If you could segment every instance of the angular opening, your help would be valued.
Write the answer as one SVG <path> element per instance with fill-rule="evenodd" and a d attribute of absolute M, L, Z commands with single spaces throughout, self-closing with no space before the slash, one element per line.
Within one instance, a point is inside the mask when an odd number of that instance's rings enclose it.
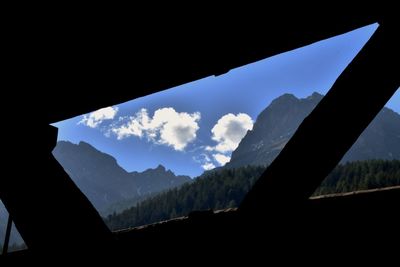
<path fill-rule="evenodd" d="M 9 214 L 2 201 L 0 199 L 0 255 L 3 254 L 5 244 L 5 240 L 7 231 L 7 227 L 9 216 Z M 14 224 L 13 222 L 11 228 L 11 229 L 8 246 L 7 249 L 7 253 L 20 250 L 26 249 L 27 247 L 25 243 Z"/>
<path fill-rule="evenodd" d="M 314 192 L 314 196 L 339 193 L 343 193 L 355 191 L 382 188 L 394 186 L 400 186 L 400 90 L 397 90 L 387 104 L 374 119 L 344 156 L 338 165 L 321 184 L 321 186 Z"/>
<path fill-rule="evenodd" d="M 103 217 L 108 226 L 113 230 L 142 225 L 186 215 L 194 210 L 234 208 L 239 204 L 254 182 L 281 151 L 303 120 L 315 107 L 331 87 L 337 78 L 369 39 L 379 25 L 373 24 L 362 28 L 238 68 L 218 77 L 209 77 L 118 105 L 105 108 L 55 124 L 59 129 L 58 142 L 53 154 L 66 171 Z"/>

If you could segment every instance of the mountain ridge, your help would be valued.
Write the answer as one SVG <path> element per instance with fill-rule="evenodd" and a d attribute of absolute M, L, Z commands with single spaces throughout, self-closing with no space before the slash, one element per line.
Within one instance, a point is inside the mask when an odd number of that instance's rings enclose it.
<path fill-rule="evenodd" d="M 88 198 L 101 214 L 106 215 L 104 211 L 109 211 L 108 207 L 116 203 L 137 198 L 142 200 L 144 196 L 149 195 L 179 186 L 192 180 L 189 176 L 177 175 L 160 164 L 154 169 L 150 168 L 142 172 L 128 172 L 120 166 L 115 158 L 108 154 L 100 151 L 88 143 L 81 141 L 77 144 L 67 141 L 58 141 L 53 154 L 71 178 Z"/>
<path fill-rule="evenodd" d="M 311 112 L 323 97 L 320 93 L 315 92 L 306 98 L 298 98 L 292 94 L 284 94 L 273 100 L 258 116 L 252 130 L 247 132 L 245 136 L 241 141 L 236 149 L 232 152 L 231 159 L 224 167 L 227 168 L 235 168 L 248 165 L 269 165 L 280 152 L 293 135 L 301 123 Z M 342 159 L 341 164 L 349 161 L 375 159 L 373 158 L 388 159 L 400 159 L 400 115 L 385 106 L 361 135 L 351 148 Z"/>

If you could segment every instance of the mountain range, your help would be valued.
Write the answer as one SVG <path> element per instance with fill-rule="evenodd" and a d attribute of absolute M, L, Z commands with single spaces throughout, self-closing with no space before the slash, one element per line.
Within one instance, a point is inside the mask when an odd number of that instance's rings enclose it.
<path fill-rule="evenodd" d="M 186 215 L 193 210 L 222 209 L 237 206 L 255 182 L 265 170 L 265 166 L 271 163 L 284 147 L 293 135 L 301 123 L 315 107 L 324 96 L 320 94 L 314 93 L 308 97 L 300 99 L 291 94 L 285 94 L 277 98 L 259 114 L 252 130 L 247 132 L 237 148 L 232 154 L 231 161 L 224 166 L 206 172 L 192 183 L 184 186 L 177 190 L 171 190 L 141 202 L 140 206 L 133 206 L 117 214 L 110 215 L 106 220 L 107 225 L 113 230 L 137 226 Z M 400 115 L 387 108 L 383 108 L 345 155 L 341 162 L 321 184 L 321 185 L 313 194 L 317 195 L 337 193 L 399 185 L 400 181 L 399 165 L 400 161 Z"/>
<path fill-rule="evenodd" d="M 119 166 L 115 158 L 98 150 L 86 142 L 75 144 L 65 141 L 59 141 L 53 153 L 56 158 L 78 186 L 85 194 L 102 215 L 107 215 L 115 211 L 120 211 L 162 191 L 170 189 L 192 181 L 189 176 L 177 176 L 171 171 L 160 165 L 154 169 L 149 169 L 142 172 L 128 172 Z M 285 94 L 272 101 L 258 116 L 252 130 L 247 132 L 237 148 L 232 154 L 231 159 L 223 168 L 235 168 L 248 165 L 259 166 L 265 166 L 271 163 L 287 143 L 303 120 L 315 107 L 324 96 L 320 94 L 314 93 L 308 97 L 300 99 L 291 94 Z M 372 159 L 400 159 L 400 115 L 387 108 L 383 108 L 377 116 L 343 158 L 341 162 Z"/>
<path fill-rule="evenodd" d="M 110 206 L 115 205 L 120 202 L 134 203 L 136 199 L 139 200 L 156 193 L 179 186 L 192 180 L 189 176 L 176 175 L 171 171 L 160 165 L 154 169 L 148 169 L 142 172 L 128 172 L 119 166 L 115 158 L 98 150 L 91 145 L 85 142 L 81 142 L 77 145 L 67 141 L 59 141 L 53 151 L 54 156 L 75 183 L 102 215 L 106 215 L 110 210 Z"/>
<path fill-rule="evenodd" d="M 248 165 L 267 165 L 271 163 L 280 152 L 295 132 L 298 127 L 305 118 L 315 107 L 324 96 L 315 92 L 307 98 L 300 99 L 291 94 L 285 94 L 273 100 L 269 106 L 260 113 L 255 122 L 252 130 L 248 132 L 239 144 L 237 148 L 232 154 L 230 162 L 225 165 L 225 168 L 235 168 Z M 358 160 L 379 159 L 400 159 L 400 115 L 392 110 L 384 107 L 341 160 L 341 163 Z"/>

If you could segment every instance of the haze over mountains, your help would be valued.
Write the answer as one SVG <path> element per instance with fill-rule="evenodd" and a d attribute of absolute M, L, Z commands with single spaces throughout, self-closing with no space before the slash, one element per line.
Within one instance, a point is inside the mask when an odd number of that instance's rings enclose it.
<path fill-rule="evenodd" d="M 89 144 L 84 142 L 77 144 L 65 141 L 59 141 L 53 151 L 53 154 L 73 180 L 82 191 L 97 209 L 100 213 L 104 214 L 110 205 L 123 201 L 133 201 L 161 191 L 176 187 L 192 180 L 189 176 L 176 175 L 171 171 L 160 165 L 154 169 L 149 169 L 142 172 L 128 172 L 119 166 L 116 160 L 111 156 L 98 150 Z"/>
<path fill-rule="evenodd" d="M 225 168 L 234 168 L 249 165 L 269 165 L 283 148 L 295 132 L 298 127 L 304 119 L 315 107 L 324 96 L 315 92 L 312 95 L 306 98 L 300 99 L 291 94 L 285 94 L 273 100 L 269 106 L 260 113 L 254 125 L 252 130 L 247 132 L 237 148 L 232 154 L 230 162 L 225 165 Z M 341 162 L 372 159 L 400 159 L 400 115 L 385 106 L 352 147 L 343 158 Z"/>

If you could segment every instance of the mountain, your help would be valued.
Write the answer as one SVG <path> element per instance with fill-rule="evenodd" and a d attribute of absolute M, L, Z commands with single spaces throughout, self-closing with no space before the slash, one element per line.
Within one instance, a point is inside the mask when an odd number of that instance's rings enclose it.
<path fill-rule="evenodd" d="M 379 159 L 400 159 L 400 115 L 389 108 L 384 107 L 354 144 L 350 150 L 346 153 L 341 162 L 353 161 L 356 160 Z"/>
<path fill-rule="evenodd" d="M 141 186 L 138 187 L 138 194 L 140 195 L 152 193 L 157 192 L 174 187 L 182 185 L 184 183 L 191 181 L 191 177 L 180 175 L 176 176 L 171 170 L 167 170 L 164 166 L 160 165 L 154 169 L 148 169 L 141 173 L 137 172 L 131 172 L 130 174 L 134 179 L 137 184 Z M 155 186 L 157 186 L 157 190 L 155 190 Z"/>
<path fill-rule="evenodd" d="M 104 215 L 109 206 L 119 202 L 123 202 L 131 199 L 130 203 L 135 199 L 142 199 L 148 195 L 175 187 L 191 181 L 190 176 L 177 176 L 172 172 L 161 165 L 154 169 L 149 169 L 142 172 L 128 172 L 118 165 L 116 159 L 109 155 L 98 150 L 89 144 L 84 142 L 78 144 L 74 144 L 66 141 L 59 141 L 53 151 L 53 155 L 63 167 L 65 171 L 69 174 L 71 178 L 97 209 L 97 210 Z"/>
<path fill-rule="evenodd" d="M 291 94 L 285 94 L 273 100 L 269 106 L 259 114 L 254 125 L 252 130 L 247 132 L 237 148 L 232 154 L 230 162 L 225 165 L 226 168 L 234 168 L 249 165 L 267 165 L 271 163 L 280 152 L 294 133 L 304 119 L 315 107 L 324 96 L 315 92 L 307 98 L 300 99 Z M 377 116 L 342 159 L 342 163 L 350 161 L 373 159 L 400 159 L 400 115 L 393 111 L 387 108 L 383 108 Z"/>

